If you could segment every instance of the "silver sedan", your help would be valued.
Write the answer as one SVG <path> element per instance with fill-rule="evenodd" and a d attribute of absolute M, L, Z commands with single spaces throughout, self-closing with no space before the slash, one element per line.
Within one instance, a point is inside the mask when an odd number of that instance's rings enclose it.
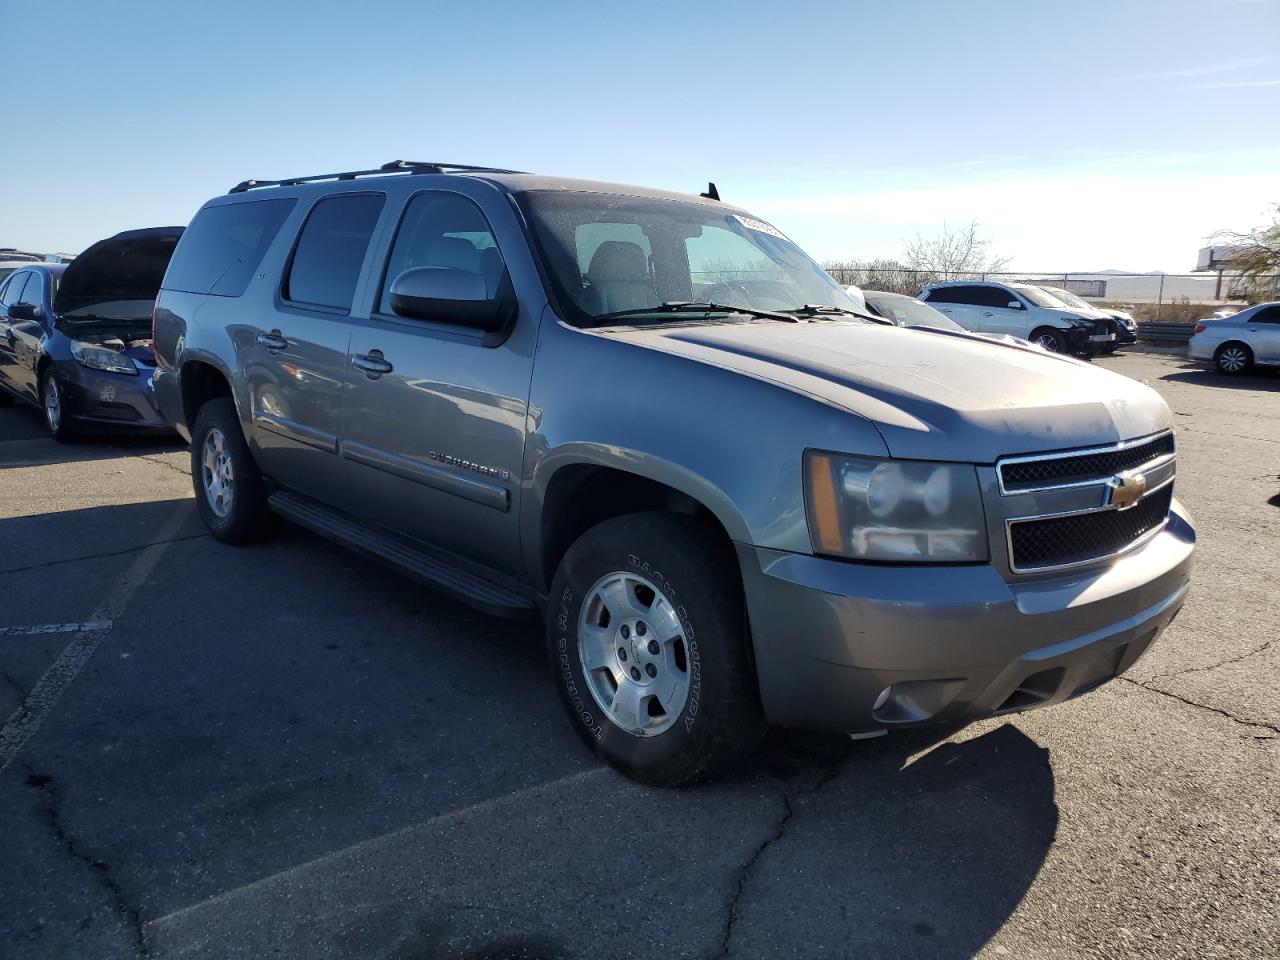
<path fill-rule="evenodd" d="M 1206 320 L 1198 323 L 1189 344 L 1189 358 L 1212 362 L 1220 372 L 1230 375 L 1243 374 L 1255 366 L 1280 366 L 1280 301 L 1252 306 L 1229 317 Z"/>

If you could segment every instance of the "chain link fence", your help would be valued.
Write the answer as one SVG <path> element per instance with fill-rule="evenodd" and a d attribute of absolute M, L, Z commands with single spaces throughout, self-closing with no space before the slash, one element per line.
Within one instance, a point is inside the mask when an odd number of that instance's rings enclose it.
<path fill-rule="evenodd" d="M 1161 273 L 1065 272 L 1023 272 L 951 273 L 874 265 L 828 263 L 823 266 L 840 285 L 855 285 L 863 289 L 917 295 L 924 286 L 944 281 L 970 280 L 1028 284 L 1066 290 L 1096 306 L 1127 310 L 1137 321 L 1187 323 L 1202 319 L 1221 309 L 1239 309 L 1251 302 L 1280 299 L 1280 275 L 1250 278 L 1214 273 L 1165 274 Z"/>

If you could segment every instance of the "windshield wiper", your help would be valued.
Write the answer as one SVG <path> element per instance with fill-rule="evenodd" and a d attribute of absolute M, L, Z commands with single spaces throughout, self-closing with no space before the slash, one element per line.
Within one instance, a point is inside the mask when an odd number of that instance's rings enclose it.
<path fill-rule="evenodd" d="M 829 305 L 815 304 L 807 304 L 803 306 L 786 312 L 790 315 L 799 316 L 825 316 L 846 315 L 882 324 L 892 325 L 891 321 L 885 319 L 863 311 Z"/>
<path fill-rule="evenodd" d="M 593 317 L 594 322 L 629 318 L 652 313 L 679 313 L 683 312 L 707 314 L 718 312 L 746 315 L 758 318 L 794 323 L 799 321 L 797 316 L 787 312 L 776 312 L 747 307 L 733 306 L 709 302 L 681 301 L 668 301 L 659 305 L 613 312 Z"/>

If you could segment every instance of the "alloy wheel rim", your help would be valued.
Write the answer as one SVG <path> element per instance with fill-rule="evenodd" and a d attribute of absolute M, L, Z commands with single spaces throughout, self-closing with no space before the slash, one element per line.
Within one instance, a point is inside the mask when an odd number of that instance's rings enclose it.
<path fill-rule="evenodd" d="M 587 592 L 578 623 L 578 653 L 588 688 L 597 705 L 615 725 L 636 737 L 658 736 L 676 723 L 688 700 L 690 685 L 689 663 L 683 625 L 674 603 L 651 581 L 632 573 L 614 572 L 601 577 Z"/>
<path fill-rule="evenodd" d="M 234 476 L 230 454 L 227 449 L 225 436 L 219 428 L 213 427 L 206 434 L 203 446 L 202 465 L 202 475 L 205 497 L 210 508 L 217 517 L 226 518 L 231 512 L 234 495 Z"/>
<path fill-rule="evenodd" d="M 1233 373 L 1238 372 L 1244 368 L 1246 361 L 1243 350 L 1236 348 L 1225 349 L 1220 356 L 1220 364 L 1225 371 Z"/>
<path fill-rule="evenodd" d="M 1036 340 L 1037 345 L 1050 352 L 1057 352 L 1057 339 L 1051 335 L 1045 334 L 1041 334 Z"/>
<path fill-rule="evenodd" d="M 57 433 L 61 423 L 61 405 L 59 389 L 56 380 L 51 377 L 47 380 L 44 401 L 44 407 L 48 426 L 52 432 Z"/>

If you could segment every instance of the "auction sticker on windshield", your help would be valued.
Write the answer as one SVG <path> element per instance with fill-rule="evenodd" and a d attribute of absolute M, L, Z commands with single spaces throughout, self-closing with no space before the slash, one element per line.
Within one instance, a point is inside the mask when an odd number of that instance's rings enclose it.
<path fill-rule="evenodd" d="M 784 234 L 768 223 L 739 215 L 734 214 L 733 218 L 748 229 L 767 234 L 782 239 L 787 239 Z"/>

